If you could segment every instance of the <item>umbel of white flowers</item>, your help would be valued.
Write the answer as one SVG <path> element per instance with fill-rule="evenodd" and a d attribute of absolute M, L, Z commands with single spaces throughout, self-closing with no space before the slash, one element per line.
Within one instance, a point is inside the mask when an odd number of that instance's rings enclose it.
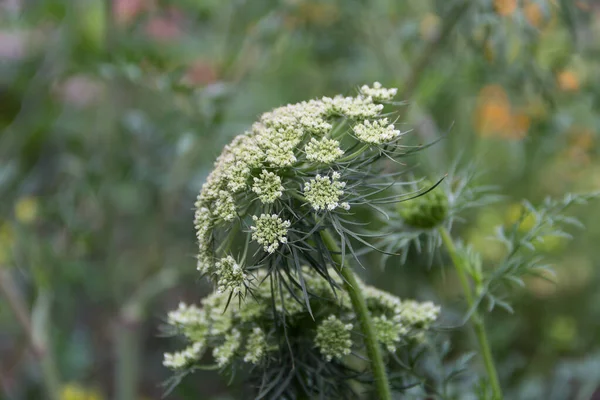
<path fill-rule="evenodd" d="M 302 289 L 277 293 L 273 299 L 270 285 L 264 284 L 254 290 L 252 298 L 248 297 L 242 301 L 233 301 L 226 307 L 230 299 L 228 294 L 217 291 L 203 300 L 201 307 L 181 303 L 178 308 L 168 314 L 168 323 L 187 340 L 188 346 L 182 351 L 164 354 L 164 365 L 175 370 L 190 368 L 197 364 L 207 349 L 212 347 L 212 356 L 219 367 L 249 363 L 260 369 L 267 366 L 270 357 L 277 357 L 277 352 L 295 341 L 312 342 L 312 346 L 304 345 L 305 350 L 315 348 L 324 362 L 343 362 L 345 357 L 353 351 L 360 351 L 363 342 L 354 328 L 358 325 L 347 294 L 339 291 L 334 294 L 331 286 L 312 269 L 305 266 L 302 271 L 304 281 L 314 294 L 313 301 L 318 301 L 319 312 L 311 318 L 304 304 L 298 301 Z M 387 351 L 395 353 L 399 345 L 421 340 L 425 332 L 437 318 L 440 311 L 439 307 L 430 302 L 420 303 L 410 300 L 403 300 L 367 285 L 359 280 L 360 290 L 364 292 L 368 307 L 374 319 L 377 337 Z M 273 314 L 273 305 L 277 312 L 285 315 L 288 337 L 284 338 Z M 257 279 L 264 278 L 265 272 L 260 271 Z M 341 278 L 336 278 L 336 283 L 341 284 Z"/>
<path fill-rule="evenodd" d="M 309 227 L 302 233 L 296 224 L 303 213 L 312 213 L 326 220 L 331 213 L 347 213 L 354 203 L 364 203 L 365 197 L 360 191 L 362 186 L 354 184 L 349 191 L 347 183 L 353 162 L 371 155 L 397 149 L 401 133 L 389 119 L 381 115 L 385 102 L 391 101 L 398 89 L 386 89 L 376 82 L 372 87 L 362 86 L 354 97 L 338 95 L 284 106 L 263 114 L 250 130 L 234 138 L 218 158 L 196 201 L 195 224 L 199 246 L 198 270 L 214 279 L 220 290 L 241 293 L 247 286 L 249 270 L 258 264 L 265 265 L 265 259 L 286 249 L 290 229 L 302 236 L 313 228 Z M 231 238 L 245 232 L 251 251 L 242 251 L 244 241 Z M 356 177 L 352 178 L 366 188 L 367 177 Z M 256 248 L 263 250 L 266 254 L 255 253 Z"/>

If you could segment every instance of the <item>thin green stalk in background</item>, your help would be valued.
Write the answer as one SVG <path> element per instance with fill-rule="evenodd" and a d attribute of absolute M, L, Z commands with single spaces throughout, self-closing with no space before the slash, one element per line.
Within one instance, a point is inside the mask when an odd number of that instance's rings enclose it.
<path fill-rule="evenodd" d="M 465 265 L 466 260 L 459 256 L 454 243 L 448 231 L 445 227 L 439 227 L 439 231 L 442 241 L 448 252 L 455 267 L 456 272 L 458 276 L 469 308 L 472 312 L 470 316 L 470 320 L 474 328 L 481 352 L 485 367 L 492 389 L 494 400 L 499 400 L 503 398 L 502 393 L 489 342 L 486 333 L 483 319 L 475 307 L 475 303 L 471 287 L 467 273 L 468 265 Z"/>
<path fill-rule="evenodd" d="M 126 307 L 121 314 L 119 319 L 115 338 L 116 340 L 115 355 L 117 360 L 115 371 L 115 377 L 116 389 L 115 398 L 118 400 L 133 400 L 137 399 L 137 393 L 139 377 L 140 347 L 139 349 L 140 335 L 139 329 L 140 323 L 140 319 L 138 314 L 129 312 Z"/>
<path fill-rule="evenodd" d="M 335 266 L 344 278 L 344 287 L 349 295 L 355 313 L 360 324 L 367 350 L 367 355 L 370 361 L 375 383 L 376 391 L 380 400 L 392 400 L 389 383 L 384 364 L 381 349 L 376 337 L 375 332 L 366 303 L 353 272 L 349 266 L 342 267 L 343 260 L 341 255 L 341 251 L 337 243 L 329 231 L 323 230 L 321 233 L 321 237 L 327 247 L 331 252 Z"/>
<path fill-rule="evenodd" d="M 114 380 L 115 384 L 115 399 L 120 400 L 136 400 L 138 396 L 138 388 L 140 377 L 140 363 L 142 359 L 141 348 L 141 334 L 140 330 L 143 320 L 144 311 L 150 301 L 166 290 L 174 286 L 177 282 L 179 274 L 177 270 L 172 268 L 160 268 L 156 274 L 143 281 L 121 308 L 115 331 L 115 350 L 116 364 Z"/>
<path fill-rule="evenodd" d="M 15 285 L 10 276 L 9 272 L 2 266 L 0 266 L 0 292 L 5 298 L 7 304 L 14 314 L 19 324 L 23 330 L 28 340 L 32 352 L 39 365 L 46 392 L 47 398 L 51 400 L 60 400 L 60 390 L 61 386 L 57 367 L 55 363 L 51 349 L 48 345 L 47 331 L 48 327 L 46 315 L 47 317 L 48 300 L 47 296 L 41 295 L 40 304 L 37 315 L 37 324 L 34 324 L 33 318 L 30 314 L 23 299 L 18 292 Z"/>

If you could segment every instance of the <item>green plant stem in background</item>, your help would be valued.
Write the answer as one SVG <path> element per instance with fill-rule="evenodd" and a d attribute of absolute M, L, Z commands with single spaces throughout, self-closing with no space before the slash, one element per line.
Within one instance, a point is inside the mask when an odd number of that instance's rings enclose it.
<path fill-rule="evenodd" d="M 368 357 L 371 363 L 371 367 L 374 378 L 377 393 L 380 400 L 391 400 L 391 393 L 389 383 L 384 364 L 381 349 L 376 337 L 375 332 L 366 303 L 353 272 L 349 266 L 342 267 L 343 261 L 340 248 L 331 234 L 328 230 L 322 230 L 321 236 L 327 248 L 331 251 L 335 266 L 344 278 L 344 286 L 350 298 L 355 313 L 360 323 L 360 327 L 364 337 Z"/>
<path fill-rule="evenodd" d="M 58 372 L 51 349 L 47 345 L 47 335 L 43 333 L 34 331 L 34 327 L 32 323 L 32 319 L 22 298 L 18 292 L 9 272 L 2 266 L 0 266 L 0 292 L 4 297 L 8 306 L 13 312 L 19 324 L 23 330 L 28 340 L 32 352 L 40 367 L 45 388 L 47 398 L 51 400 L 60 400 L 60 381 Z M 42 324 L 42 329 L 47 329 L 47 324 Z"/>
<path fill-rule="evenodd" d="M 485 367 L 492 389 L 494 400 L 499 400 L 503 398 L 502 393 L 490 346 L 485 330 L 483 319 L 475 307 L 475 303 L 471 287 L 467 273 L 468 265 L 465 265 L 466 261 L 458 253 L 454 243 L 448 231 L 445 227 L 440 227 L 438 230 L 441 236 L 442 241 L 448 252 L 453 263 L 465 296 L 469 310 L 471 310 L 470 320 L 474 328 L 481 352 Z"/>
<path fill-rule="evenodd" d="M 115 332 L 115 353 L 116 359 L 115 378 L 115 391 L 117 400 L 136 400 L 138 396 L 138 386 L 140 378 L 140 363 L 142 359 L 141 348 L 141 328 L 145 309 L 150 301 L 166 290 L 174 286 L 177 282 L 179 274 L 177 270 L 170 268 L 159 268 L 157 273 L 143 281 L 126 302 L 120 311 Z"/>
<path fill-rule="evenodd" d="M 139 371 L 140 351 L 139 347 L 140 335 L 139 328 L 140 322 L 137 316 L 127 315 L 131 313 L 123 312 L 120 319 L 116 334 L 116 357 L 117 361 L 115 370 L 116 396 L 116 400 L 133 400 L 137 399 L 137 387 L 139 378 Z"/>

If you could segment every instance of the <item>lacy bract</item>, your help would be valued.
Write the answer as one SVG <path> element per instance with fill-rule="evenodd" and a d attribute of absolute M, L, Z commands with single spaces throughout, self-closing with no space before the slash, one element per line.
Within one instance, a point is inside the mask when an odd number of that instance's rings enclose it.
<path fill-rule="evenodd" d="M 203 273 L 209 275 L 218 283 L 219 291 L 230 291 L 241 293 L 248 281 L 246 276 L 251 268 L 263 264 L 276 253 L 284 253 L 290 244 L 299 244 L 314 231 L 319 223 L 326 225 L 331 215 L 348 213 L 352 206 L 366 203 L 369 191 L 376 192 L 377 188 L 368 185 L 369 179 L 380 179 L 368 165 L 383 155 L 393 155 L 402 147 L 397 144 L 401 134 L 389 116 L 381 115 L 384 106 L 381 102 L 390 101 L 396 93 L 396 89 L 386 89 L 376 82 L 373 87 L 363 86 L 355 97 L 334 96 L 283 106 L 263 114 L 250 131 L 238 136 L 223 150 L 196 201 L 195 224 L 199 246 L 198 269 Z"/>
<path fill-rule="evenodd" d="M 280 291 L 271 285 L 269 277 L 253 291 L 253 296 L 240 301 L 232 300 L 228 293 L 215 292 L 203 300 L 201 307 L 181 303 L 177 309 L 169 313 L 168 322 L 178 334 L 184 335 L 188 345 L 180 352 L 165 354 L 164 365 L 175 370 L 190 368 L 197 364 L 207 349 L 211 348 L 214 361 L 221 368 L 233 363 L 254 365 L 258 368 L 265 367 L 282 352 L 287 352 L 289 343 L 301 342 L 301 348 L 312 349 L 326 362 L 341 361 L 353 351 L 363 351 L 358 325 L 347 294 L 343 291 L 334 289 L 311 268 L 302 267 L 302 278 L 310 294 L 314 321 L 302 300 L 302 290 L 299 285 L 291 290 Z M 359 282 L 375 325 L 378 339 L 389 352 L 394 352 L 401 346 L 411 341 L 420 340 L 425 332 L 438 317 L 440 308 L 429 302 L 421 303 L 410 300 L 404 300 Z M 257 279 L 264 279 L 266 273 L 262 271 L 256 274 Z M 285 333 L 281 324 L 281 314 L 285 315 Z M 334 281 L 341 286 L 341 279 L 336 277 Z M 293 276 L 298 284 L 300 276 Z"/>

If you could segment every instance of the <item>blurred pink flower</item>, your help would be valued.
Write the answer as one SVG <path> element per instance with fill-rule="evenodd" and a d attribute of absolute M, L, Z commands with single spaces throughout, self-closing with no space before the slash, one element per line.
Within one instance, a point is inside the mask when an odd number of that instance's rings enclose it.
<path fill-rule="evenodd" d="M 66 103 L 78 107 L 85 107 L 96 103 L 102 94 L 103 87 L 100 83 L 85 75 L 75 75 L 70 77 L 59 85 L 57 89 L 59 97 Z"/>
<path fill-rule="evenodd" d="M 165 14 L 151 18 L 146 25 L 145 30 L 148 36 L 159 41 L 170 41 L 178 38 L 182 35 L 181 25 L 183 21 L 183 16 L 179 10 L 171 9 Z"/>
<path fill-rule="evenodd" d="M 0 31 L 0 60 L 18 60 L 24 57 L 26 53 L 27 49 L 26 43 L 27 39 L 26 35 L 22 32 L 15 31 L 11 32 L 7 31 Z"/>
<path fill-rule="evenodd" d="M 216 66 L 212 63 L 206 60 L 199 59 L 194 61 L 187 71 L 185 75 L 184 80 L 187 84 L 194 86 L 200 86 L 209 84 L 215 82 L 218 78 L 218 72 Z"/>
<path fill-rule="evenodd" d="M 124 24 L 125 25 L 131 22 L 142 12 L 148 9 L 152 2 L 152 0 L 113 0 L 113 10 L 116 21 L 120 24 Z"/>

